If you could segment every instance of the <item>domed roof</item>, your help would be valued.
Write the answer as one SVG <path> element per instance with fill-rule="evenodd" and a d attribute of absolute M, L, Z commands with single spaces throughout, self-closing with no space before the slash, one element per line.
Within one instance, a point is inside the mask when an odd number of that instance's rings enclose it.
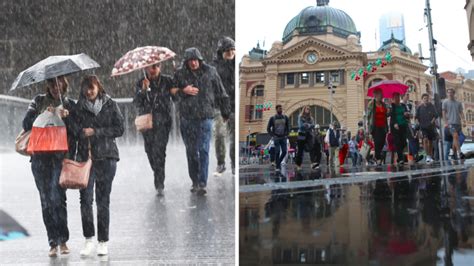
<path fill-rule="evenodd" d="M 404 44 L 402 40 L 399 40 L 395 38 L 393 32 L 391 35 L 391 39 L 388 40 L 383 42 L 383 45 L 378 49 L 379 53 L 381 51 L 389 51 L 392 45 L 393 44 L 397 45 L 400 50 L 411 55 L 412 53 L 410 49 Z"/>
<path fill-rule="evenodd" d="M 311 6 L 304 9 L 289 22 L 286 27 L 283 34 L 283 42 L 285 43 L 291 40 L 293 34 L 296 30 L 301 35 L 311 35 L 326 34 L 329 26 L 333 28 L 332 32 L 335 35 L 346 38 L 352 34 L 360 36 L 360 32 L 357 32 L 356 27 L 351 17 L 344 12 L 344 11 L 327 6 L 328 1 L 321 0 L 323 1 L 318 1 L 318 6 Z"/>

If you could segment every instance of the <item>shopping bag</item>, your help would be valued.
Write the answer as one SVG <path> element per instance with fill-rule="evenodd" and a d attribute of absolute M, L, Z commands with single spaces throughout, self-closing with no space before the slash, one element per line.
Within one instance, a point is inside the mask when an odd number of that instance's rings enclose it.
<path fill-rule="evenodd" d="M 37 117 L 33 124 L 30 137 L 28 144 L 27 150 L 28 154 L 40 153 L 47 152 L 68 152 L 67 131 L 64 123 L 58 114 L 47 111 L 45 111 Z"/>
<path fill-rule="evenodd" d="M 153 125 L 152 114 L 144 114 L 146 115 L 141 115 L 136 117 L 135 122 L 135 124 L 137 131 L 142 132 L 149 130 L 153 128 Z"/>
<path fill-rule="evenodd" d="M 16 137 L 15 144 L 15 150 L 20 154 L 27 156 L 29 156 L 28 152 L 27 154 L 27 149 L 31 133 L 31 131 L 28 131 L 22 130 L 18 136 Z"/>

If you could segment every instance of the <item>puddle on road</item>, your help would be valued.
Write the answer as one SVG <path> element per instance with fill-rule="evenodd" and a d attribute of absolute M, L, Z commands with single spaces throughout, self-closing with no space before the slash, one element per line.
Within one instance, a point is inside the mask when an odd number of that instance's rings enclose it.
<path fill-rule="evenodd" d="M 474 207 L 474 168 L 470 167 L 443 175 L 428 173 L 422 173 L 415 178 L 399 177 L 378 180 L 362 183 L 321 185 L 308 188 L 276 189 L 253 193 L 240 193 L 240 265 L 299 264 L 378 265 L 474 265 Z"/>

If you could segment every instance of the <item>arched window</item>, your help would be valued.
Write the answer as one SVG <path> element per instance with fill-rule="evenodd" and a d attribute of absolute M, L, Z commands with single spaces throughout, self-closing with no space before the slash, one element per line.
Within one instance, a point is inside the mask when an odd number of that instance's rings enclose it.
<path fill-rule="evenodd" d="M 251 92 L 251 97 L 263 97 L 264 95 L 264 86 L 262 85 L 258 85 L 254 87 Z"/>
<path fill-rule="evenodd" d="M 416 90 L 416 86 L 414 82 L 410 80 L 409 80 L 404 83 L 408 86 L 409 86 L 408 92 L 415 92 Z"/>
<path fill-rule="evenodd" d="M 330 110 L 318 105 L 313 105 L 309 107 L 311 108 L 311 115 L 314 119 L 316 124 L 320 125 L 320 127 L 325 128 L 329 127 L 329 126 L 331 119 L 331 114 Z M 298 117 L 301 112 L 303 107 L 301 107 L 295 111 L 289 116 L 290 120 L 290 127 L 293 128 L 297 128 L 298 126 Z M 332 116 L 333 121 L 338 121 L 335 115 Z"/>
<path fill-rule="evenodd" d="M 382 81 L 384 79 L 378 78 L 373 79 L 371 82 L 369 82 L 367 89 L 371 87 L 377 83 Z"/>

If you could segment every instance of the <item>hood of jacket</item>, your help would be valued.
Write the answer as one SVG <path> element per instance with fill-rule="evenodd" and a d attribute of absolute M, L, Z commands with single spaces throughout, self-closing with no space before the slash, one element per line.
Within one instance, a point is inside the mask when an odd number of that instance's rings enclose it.
<path fill-rule="evenodd" d="M 232 38 L 228 37 L 224 37 L 218 41 L 218 46 L 216 52 L 216 57 L 215 59 L 219 60 L 223 60 L 223 53 L 227 50 L 233 48 L 235 49 L 235 42 Z"/>

